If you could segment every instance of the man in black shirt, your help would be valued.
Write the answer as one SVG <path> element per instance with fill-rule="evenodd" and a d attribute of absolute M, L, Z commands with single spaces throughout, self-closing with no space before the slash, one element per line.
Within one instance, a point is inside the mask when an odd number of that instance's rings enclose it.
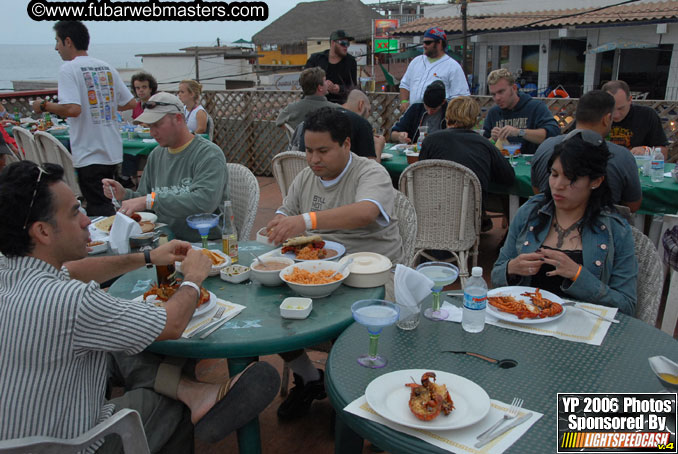
<path fill-rule="evenodd" d="M 326 82 L 328 93 L 327 98 L 329 101 L 341 104 L 345 102 L 349 92 L 357 86 L 357 64 L 355 59 L 352 55 L 348 54 L 348 47 L 353 38 L 348 36 L 344 30 L 337 30 L 330 35 L 330 49 L 325 51 L 312 54 L 306 63 L 305 68 L 320 67 L 326 72 Z"/>
<path fill-rule="evenodd" d="M 633 105 L 628 84 L 620 79 L 603 84 L 602 90 L 611 94 L 615 99 L 615 108 L 613 112 L 613 122 L 609 140 L 614 143 L 627 148 L 635 155 L 646 153 L 646 147 L 660 147 L 666 160 L 668 152 L 667 148 L 668 142 L 659 117 L 655 110 L 647 106 Z"/>

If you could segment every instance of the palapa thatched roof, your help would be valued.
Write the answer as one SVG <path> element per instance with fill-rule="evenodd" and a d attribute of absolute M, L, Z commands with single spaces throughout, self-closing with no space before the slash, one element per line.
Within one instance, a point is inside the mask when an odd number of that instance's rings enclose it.
<path fill-rule="evenodd" d="M 308 2 L 300 3 L 269 25 L 254 35 L 251 40 L 257 44 L 292 44 L 305 42 L 310 38 L 328 37 L 332 31 L 342 29 L 359 41 L 371 38 L 372 19 L 379 19 L 384 17 L 359 0 L 326 0 L 328 1 Z"/>

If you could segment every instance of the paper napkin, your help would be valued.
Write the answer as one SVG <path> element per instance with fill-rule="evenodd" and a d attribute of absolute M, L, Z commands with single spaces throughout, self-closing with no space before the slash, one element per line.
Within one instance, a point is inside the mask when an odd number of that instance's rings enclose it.
<path fill-rule="evenodd" d="M 110 245 L 113 251 L 117 252 L 119 254 L 126 254 L 130 252 L 129 239 L 131 235 L 139 235 L 143 233 L 138 223 L 129 217 L 119 212 L 117 212 L 110 233 Z"/>
<path fill-rule="evenodd" d="M 398 264 L 396 267 L 394 281 L 394 292 L 396 301 L 400 307 L 400 317 L 405 318 L 419 311 L 418 303 L 431 293 L 434 283 L 431 279 L 411 268 Z"/>

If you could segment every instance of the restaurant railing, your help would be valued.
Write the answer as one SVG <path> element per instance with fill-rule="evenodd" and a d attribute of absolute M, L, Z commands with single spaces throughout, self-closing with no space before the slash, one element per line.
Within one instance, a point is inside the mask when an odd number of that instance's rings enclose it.
<path fill-rule="evenodd" d="M 222 148 L 229 162 L 241 163 L 260 176 L 270 176 L 272 172 L 271 158 L 287 148 L 287 139 L 283 130 L 275 126 L 275 121 L 280 111 L 287 105 L 300 99 L 302 92 L 292 91 L 269 91 L 223 90 L 203 93 L 202 102 L 215 123 L 214 142 Z M 397 93 L 376 92 L 368 94 L 372 104 L 371 114 L 368 119 L 373 126 L 388 131 L 402 114 Z M 22 117 L 29 116 L 36 117 L 29 104 L 38 96 L 56 100 L 56 90 L 42 90 L 40 91 L 0 94 L 0 100 L 11 115 L 17 107 Z M 635 103 L 652 107 L 660 115 L 668 138 L 672 143 L 677 140 L 678 120 L 678 101 L 656 100 L 640 100 Z M 543 101 L 558 120 L 563 133 L 572 128 L 578 98 L 535 98 Z M 490 96 L 473 96 L 480 104 L 483 119 L 488 109 L 495 104 Z M 672 144 L 669 158 L 675 161 L 678 151 Z"/>

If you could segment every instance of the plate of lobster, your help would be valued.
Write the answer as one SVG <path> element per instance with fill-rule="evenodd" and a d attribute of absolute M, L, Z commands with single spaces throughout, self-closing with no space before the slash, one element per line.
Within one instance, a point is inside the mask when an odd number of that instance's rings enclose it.
<path fill-rule="evenodd" d="M 431 430 L 446 430 L 462 428 L 473 424 L 485 417 L 490 409 L 490 398 L 483 388 L 462 376 L 441 371 L 431 371 L 423 369 L 409 369 L 391 372 L 376 378 L 367 387 L 365 393 L 366 399 L 371 408 L 381 416 L 391 421 L 407 427 Z"/>
<path fill-rule="evenodd" d="M 154 285 L 147 291 L 143 294 L 133 299 L 133 301 L 143 301 L 158 306 L 164 306 L 164 304 L 176 291 L 179 288 L 179 284 L 171 285 L 162 284 L 160 285 Z M 217 298 L 212 292 L 210 292 L 203 287 L 201 287 L 201 295 L 193 315 L 193 318 L 202 316 L 210 312 L 216 306 Z"/>
<path fill-rule="evenodd" d="M 554 321 L 562 317 L 566 311 L 561 298 L 553 293 L 533 287 L 517 286 L 499 287 L 488 292 L 487 313 L 500 320 L 523 324 L 539 324 Z"/>

